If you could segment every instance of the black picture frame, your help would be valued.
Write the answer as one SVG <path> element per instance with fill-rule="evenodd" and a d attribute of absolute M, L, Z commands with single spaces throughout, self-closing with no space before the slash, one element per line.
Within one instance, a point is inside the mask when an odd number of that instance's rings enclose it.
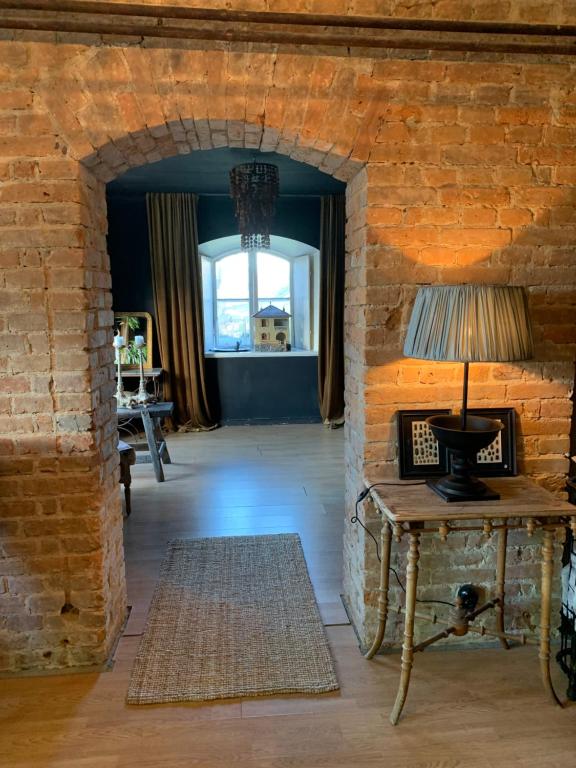
<path fill-rule="evenodd" d="M 426 410 L 401 410 L 397 412 L 398 441 L 399 455 L 399 477 L 403 479 L 436 477 L 448 474 L 448 457 L 446 449 L 438 443 L 428 426 L 424 424 L 426 418 L 435 415 L 446 415 L 451 413 L 450 409 L 428 409 Z M 430 463 L 425 460 L 431 458 Z"/>
<path fill-rule="evenodd" d="M 468 414 L 475 415 L 499 420 L 504 424 L 504 428 L 493 443 L 478 454 L 474 472 L 478 477 L 514 476 L 518 474 L 517 467 L 516 444 L 516 413 L 514 408 L 468 408 Z M 482 461 L 479 458 L 483 455 Z"/>

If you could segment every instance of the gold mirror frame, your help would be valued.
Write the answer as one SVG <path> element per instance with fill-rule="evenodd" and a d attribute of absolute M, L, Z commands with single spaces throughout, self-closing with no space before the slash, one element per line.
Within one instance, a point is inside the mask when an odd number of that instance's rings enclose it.
<path fill-rule="evenodd" d="M 149 312 L 141 312 L 131 311 L 121 312 L 114 312 L 114 328 L 124 337 L 126 344 L 131 343 L 136 335 L 143 335 L 145 340 L 146 358 L 143 362 L 144 369 L 151 369 L 153 366 L 153 339 L 152 318 Z M 139 364 L 133 363 L 127 363 L 126 350 L 124 347 L 121 352 L 121 364 L 127 368 L 137 368 Z M 128 325 L 128 318 L 136 318 L 140 320 L 138 329 L 131 329 Z"/>

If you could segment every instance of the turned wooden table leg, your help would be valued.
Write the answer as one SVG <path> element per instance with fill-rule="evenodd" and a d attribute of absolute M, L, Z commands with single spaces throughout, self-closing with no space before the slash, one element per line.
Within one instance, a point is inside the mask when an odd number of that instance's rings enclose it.
<path fill-rule="evenodd" d="M 419 552 L 419 532 L 410 531 L 410 543 L 407 561 L 406 576 L 406 592 L 404 638 L 402 649 L 400 682 L 394 706 L 390 716 L 390 721 L 393 725 L 397 724 L 407 696 L 413 662 L 414 651 L 413 646 L 414 622 L 415 615 Z"/>
<path fill-rule="evenodd" d="M 496 571 L 496 596 L 499 602 L 495 606 L 497 631 L 503 634 L 505 632 L 504 625 L 505 585 L 506 557 L 508 531 L 506 526 L 508 521 L 504 519 L 498 534 L 497 562 Z M 504 637 L 500 637 L 500 642 L 503 648 L 509 649 L 509 643 Z"/>
<path fill-rule="evenodd" d="M 371 659 L 377 652 L 381 646 L 384 637 L 386 626 L 388 607 L 389 575 L 390 556 L 391 548 L 391 527 L 388 521 L 384 520 L 382 524 L 380 542 L 381 540 L 381 556 L 380 579 L 378 605 L 378 626 L 376 635 L 370 648 L 365 655 L 365 659 Z"/>
<path fill-rule="evenodd" d="M 553 568 L 553 531 L 545 529 L 543 533 L 542 558 L 541 604 L 539 657 L 542 681 L 545 689 L 554 704 L 564 706 L 554 691 L 550 671 L 550 626 L 551 604 L 551 591 Z"/>

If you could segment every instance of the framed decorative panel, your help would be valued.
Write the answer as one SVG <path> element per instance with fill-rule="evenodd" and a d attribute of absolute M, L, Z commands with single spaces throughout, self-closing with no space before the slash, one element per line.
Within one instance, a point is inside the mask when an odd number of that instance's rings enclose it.
<path fill-rule="evenodd" d="M 504 424 L 504 429 L 500 432 L 492 444 L 478 453 L 476 459 L 475 474 L 481 477 L 500 476 L 513 476 L 517 474 L 516 445 L 515 412 L 513 408 L 468 408 L 468 414 L 499 420 Z"/>
<path fill-rule="evenodd" d="M 425 478 L 444 475 L 448 473 L 448 459 L 446 449 L 438 443 L 425 421 L 430 416 L 450 413 L 450 409 L 431 409 L 429 410 L 403 410 L 397 412 L 399 459 L 399 475 L 401 479 L 414 478 Z"/>

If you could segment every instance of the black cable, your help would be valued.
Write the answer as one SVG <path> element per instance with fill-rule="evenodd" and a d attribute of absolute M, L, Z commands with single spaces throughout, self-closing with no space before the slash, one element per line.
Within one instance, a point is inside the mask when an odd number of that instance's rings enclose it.
<path fill-rule="evenodd" d="M 381 486 L 396 486 L 419 485 L 424 485 L 424 482 L 410 483 L 380 482 L 371 485 L 360 493 L 355 504 L 355 514 L 351 517 L 350 522 L 354 524 L 358 523 L 372 539 L 375 545 L 377 559 L 381 564 L 381 559 L 378 541 L 372 533 L 364 524 L 360 519 L 358 515 L 358 506 L 369 494 L 374 487 Z M 430 600 L 416 599 L 416 603 L 439 604 L 446 605 L 454 608 L 453 603 L 441 600 Z M 401 581 L 395 569 L 389 565 L 389 570 L 393 573 L 402 591 L 406 593 L 405 587 Z"/>
<path fill-rule="evenodd" d="M 380 563 L 381 561 L 379 550 L 379 545 L 377 540 L 369 529 L 363 524 L 358 515 L 358 506 L 369 494 L 374 487 L 381 486 L 412 486 L 423 485 L 426 483 L 422 482 L 408 483 L 386 482 L 381 482 L 375 483 L 367 487 L 358 495 L 355 506 L 355 513 L 349 521 L 354 524 L 358 523 L 373 540 L 375 544 L 377 558 Z"/>

